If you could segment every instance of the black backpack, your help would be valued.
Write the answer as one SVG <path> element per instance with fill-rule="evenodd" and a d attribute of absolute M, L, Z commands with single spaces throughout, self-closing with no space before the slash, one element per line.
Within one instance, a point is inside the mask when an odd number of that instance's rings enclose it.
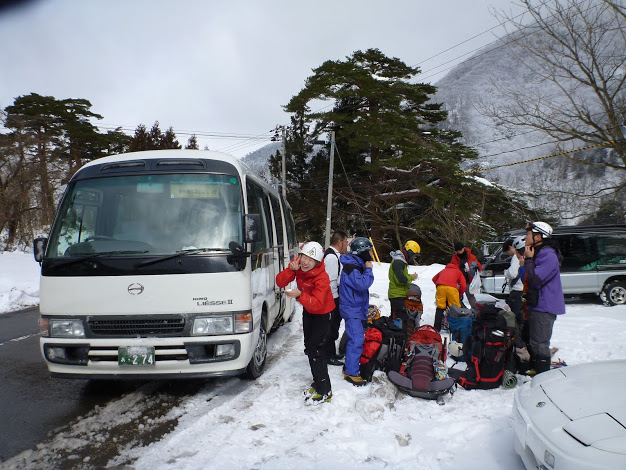
<path fill-rule="evenodd" d="M 372 321 L 370 329 L 380 332 L 382 338 L 378 347 L 373 353 L 372 348 L 368 347 L 368 353 L 361 356 L 360 365 L 360 376 L 370 382 L 375 370 L 382 370 L 386 372 L 393 370 L 397 371 L 401 368 L 404 352 L 404 336 L 401 328 L 395 325 L 391 317 L 381 317 Z M 377 343 L 376 335 L 372 335 L 370 346 Z M 366 343 L 368 336 L 367 331 L 366 334 Z M 364 343 L 364 354 L 366 349 Z"/>
<path fill-rule="evenodd" d="M 499 387 L 502 383 L 505 369 L 513 353 L 513 344 L 515 329 L 507 326 L 506 319 L 494 305 L 486 304 L 480 308 L 480 312 L 472 327 L 472 333 L 464 345 L 464 350 L 469 352 L 469 360 L 466 370 L 456 376 L 457 382 L 466 389 L 491 389 Z"/>

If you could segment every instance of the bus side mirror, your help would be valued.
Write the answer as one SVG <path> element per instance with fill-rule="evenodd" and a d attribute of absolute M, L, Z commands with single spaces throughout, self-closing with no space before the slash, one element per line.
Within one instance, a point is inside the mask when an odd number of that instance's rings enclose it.
<path fill-rule="evenodd" d="M 48 238 L 35 238 L 33 244 L 33 252 L 35 260 L 40 263 L 43 261 L 44 254 L 47 246 Z"/>
<path fill-rule="evenodd" d="M 260 231 L 262 228 L 261 222 L 261 218 L 260 214 L 246 214 L 244 219 L 245 241 L 247 243 L 253 243 L 261 241 L 261 235 Z"/>

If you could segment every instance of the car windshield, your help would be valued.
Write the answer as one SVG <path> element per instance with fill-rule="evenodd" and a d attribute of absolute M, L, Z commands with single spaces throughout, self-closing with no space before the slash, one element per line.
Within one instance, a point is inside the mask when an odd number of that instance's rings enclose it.
<path fill-rule="evenodd" d="M 233 175 L 192 173 L 194 174 L 169 174 L 120 176 L 81 180 L 70 185 L 61 205 L 51 236 L 46 256 L 50 258 L 83 257 L 101 253 L 110 256 L 143 256 L 175 254 L 189 250 L 199 253 L 208 252 L 203 248 L 210 247 L 212 251 L 227 250 L 230 242 L 243 243 L 241 186 L 239 179 Z"/>

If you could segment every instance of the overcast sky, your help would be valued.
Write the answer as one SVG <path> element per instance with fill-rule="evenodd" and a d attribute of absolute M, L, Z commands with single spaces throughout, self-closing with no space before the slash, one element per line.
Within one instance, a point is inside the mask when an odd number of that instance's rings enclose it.
<path fill-rule="evenodd" d="M 435 83 L 454 64 L 468 57 L 460 57 L 491 42 L 504 31 L 498 25 L 490 7 L 517 14 L 522 11 L 508 0 L 317 0 L 313 1 L 195 0 L 35 0 L 0 10 L 0 109 L 12 104 L 15 98 L 32 92 L 57 98 L 86 98 L 93 104 L 92 110 L 105 118 L 96 124 L 102 131 L 122 125 L 130 134 L 141 122 L 149 128 L 157 119 L 163 131 L 172 125 L 182 146 L 194 131 L 201 147 L 224 151 L 241 157 L 266 142 L 255 140 L 207 138 L 206 134 L 267 137 L 276 124 L 289 124 L 289 116 L 282 108 L 304 85 L 305 79 L 326 60 L 342 60 L 353 52 L 374 47 L 422 70 L 422 82 Z"/>

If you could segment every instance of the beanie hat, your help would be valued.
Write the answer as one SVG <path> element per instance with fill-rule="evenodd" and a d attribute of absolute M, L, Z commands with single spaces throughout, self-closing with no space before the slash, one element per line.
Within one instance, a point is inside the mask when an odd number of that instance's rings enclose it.
<path fill-rule="evenodd" d="M 460 251 L 461 249 L 465 248 L 465 245 L 461 242 L 455 242 L 454 246 L 454 250 L 456 251 Z"/>

